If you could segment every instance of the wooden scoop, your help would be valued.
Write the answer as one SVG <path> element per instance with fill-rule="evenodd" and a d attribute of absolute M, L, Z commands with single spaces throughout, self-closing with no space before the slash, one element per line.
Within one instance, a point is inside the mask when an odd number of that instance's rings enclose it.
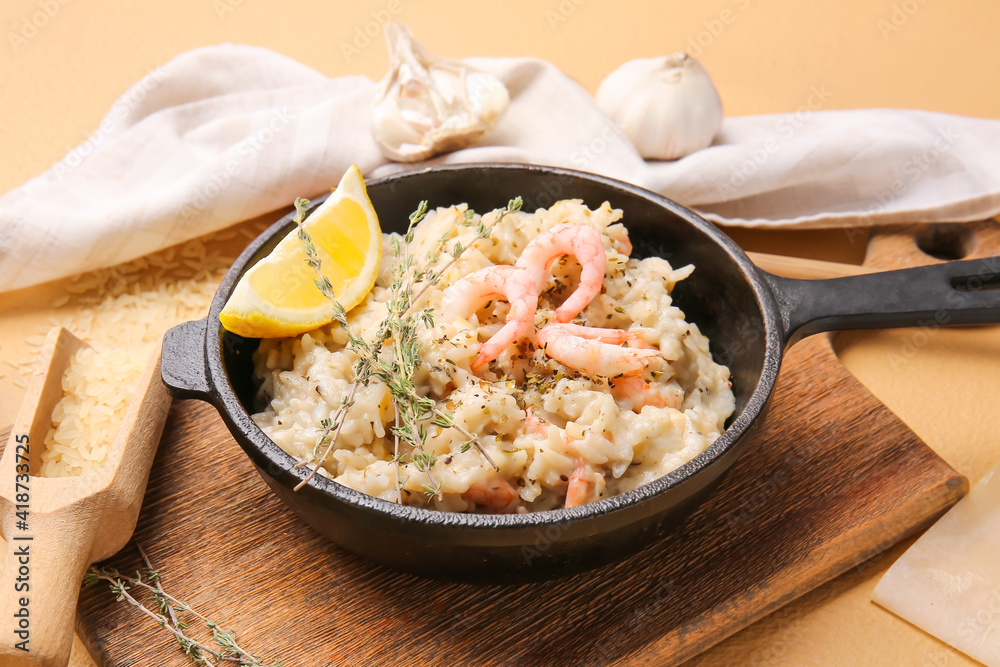
<path fill-rule="evenodd" d="M 52 349 L 51 357 L 35 371 L 0 462 L 0 530 L 7 542 L 7 553 L 0 579 L 0 663 L 6 667 L 25 665 L 66 666 L 71 650 L 76 605 L 83 576 L 91 563 L 110 557 L 126 544 L 134 529 L 152 462 L 171 401 L 159 375 L 159 345 L 151 356 L 137 384 L 121 428 L 102 469 L 75 477 L 47 478 L 33 476 L 41 467 L 40 456 L 45 436 L 52 425 L 53 409 L 62 396 L 62 379 L 75 352 L 87 345 L 61 327 L 50 330 L 43 350 Z"/>

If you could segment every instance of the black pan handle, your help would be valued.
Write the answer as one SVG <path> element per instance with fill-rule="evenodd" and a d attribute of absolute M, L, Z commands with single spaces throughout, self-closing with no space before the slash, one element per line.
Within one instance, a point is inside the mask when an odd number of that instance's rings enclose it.
<path fill-rule="evenodd" d="M 803 280 L 786 278 L 763 272 L 779 304 L 786 344 L 790 345 L 805 337 L 819 332 L 850 329 L 919 327 L 1000 323 L 1000 256 L 980 259 L 950 262 L 929 266 L 825 280 Z"/>
<path fill-rule="evenodd" d="M 213 397 L 207 369 L 206 347 L 206 319 L 181 323 L 166 332 L 162 343 L 161 366 L 161 378 L 172 396 L 176 398 L 194 398 L 212 402 Z"/>

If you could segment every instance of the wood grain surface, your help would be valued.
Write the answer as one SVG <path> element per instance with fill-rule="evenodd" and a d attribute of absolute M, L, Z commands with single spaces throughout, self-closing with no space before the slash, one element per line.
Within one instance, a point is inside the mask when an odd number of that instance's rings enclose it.
<path fill-rule="evenodd" d="M 802 342 L 788 353 L 770 414 L 757 449 L 739 460 L 710 500 L 681 524 L 672 536 L 619 563 L 573 577 L 538 584 L 502 587 L 448 584 L 395 573 L 330 545 L 283 507 L 263 483 L 210 405 L 177 400 L 168 420 L 135 535 L 161 573 L 166 590 L 238 632 L 244 646 L 269 661 L 282 660 L 286 666 L 353 665 L 537 665 L 678 664 L 847 569 L 866 567 L 866 560 L 929 522 L 965 493 L 966 483 L 870 394 L 838 362 L 825 335 Z M 81 592 L 77 627 L 97 663 L 108 667 L 190 664 L 167 633 L 98 586 Z M 142 565 L 132 543 L 107 563 L 129 573 Z"/>

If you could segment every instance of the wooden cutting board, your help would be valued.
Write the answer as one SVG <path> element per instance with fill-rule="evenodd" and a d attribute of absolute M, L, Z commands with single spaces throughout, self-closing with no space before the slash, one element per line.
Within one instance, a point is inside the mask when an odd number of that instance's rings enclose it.
<path fill-rule="evenodd" d="M 710 500 L 680 525 L 673 535 L 620 563 L 565 579 L 523 586 L 481 586 L 448 584 L 400 574 L 369 563 L 326 542 L 274 498 L 210 405 L 189 401 L 175 401 L 151 477 L 135 535 L 161 573 L 166 590 L 239 633 L 242 645 L 268 661 L 303 667 L 326 665 L 536 665 L 677 664 L 695 655 L 779 607 L 850 568 L 865 568 L 865 561 L 931 521 L 965 494 L 967 484 L 839 364 L 825 335 L 802 341 L 787 354 L 769 417 L 756 449 L 737 462 Z M 190 665 L 171 636 L 100 586 L 82 591 L 77 628 L 99 666 Z M 137 550 L 130 544 L 107 564 L 129 573 L 142 567 Z"/>

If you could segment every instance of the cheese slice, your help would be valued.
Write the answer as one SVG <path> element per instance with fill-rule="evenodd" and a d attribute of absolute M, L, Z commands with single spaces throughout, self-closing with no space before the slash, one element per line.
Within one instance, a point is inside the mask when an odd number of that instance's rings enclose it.
<path fill-rule="evenodd" d="M 971 657 L 991 667 L 1000 667 L 1000 461 L 973 490 L 922 536 L 888 570 L 871 594 L 873 601 Z"/>

